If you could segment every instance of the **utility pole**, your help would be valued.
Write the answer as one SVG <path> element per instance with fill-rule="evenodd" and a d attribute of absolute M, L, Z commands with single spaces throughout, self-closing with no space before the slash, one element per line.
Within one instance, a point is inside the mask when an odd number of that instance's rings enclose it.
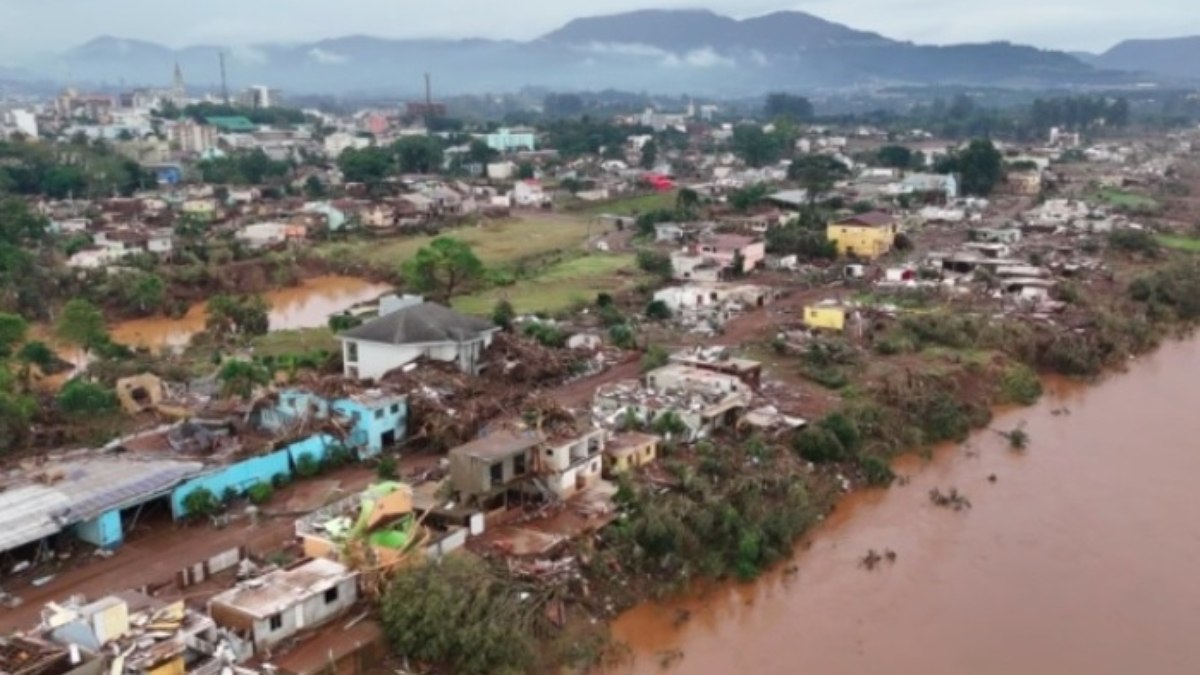
<path fill-rule="evenodd" d="M 427 71 L 424 75 L 425 85 L 425 109 L 424 120 L 427 134 L 430 128 L 433 116 L 433 106 L 431 82 L 431 76 Z"/>

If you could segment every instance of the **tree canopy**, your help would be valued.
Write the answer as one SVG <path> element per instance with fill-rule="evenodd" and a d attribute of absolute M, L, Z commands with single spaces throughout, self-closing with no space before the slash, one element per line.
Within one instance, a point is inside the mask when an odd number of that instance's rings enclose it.
<path fill-rule="evenodd" d="M 938 167 L 939 171 L 956 173 L 960 175 L 962 191 L 966 194 L 980 196 L 988 196 L 1003 179 L 1004 168 L 1003 157 L 990 140 L 976 139 L 971 142 L 967 148 L 940 161 Z"/>
<path fill-rule="evenodd" d="M 827 155 L 804 155 L 793 160 L 788 172 L 789 178 L 798 182 L 806 190 L 808 199 L 810 205 L 814 204 L 834 187 L 836 181 L 849 175 L 849 169 L 839 161 Z"/>
<path fill-rule="evenodd" d="M 230 295 L 222 294 L 211 297 L 207 304 L 206 330 L 215 339 L 220 340 L 235 336 L 253 336 L 266 334 L 269 330 L 269 305 L 261 295 Z"/>
<path fill-rule="evenodd" d="M 783 155 L 787 149 L 785 141 L 782 134 L 765 132 L 761 127 L 754 125 L 742 125 L 735 128 L 731 142 L 733 150 L 742 160 L 752 167 L 761 167 L 778 161 Z"/>
<path fill-rule="evenodd" d="M 109 338 L 103 315 L 99 309 L 87 300 L 76 298 L 67 302 L 63 308 L 55 328 L 56 335 L 61 339 L 86 351 L 90 351 L 108 345 Z"/>
<path fill-rule="evenodd" d="M 428 245 L 418 250 L 417 254 L 403 265 L 402 271 L 407 284 L 414 290 L 430 294 L 446 303 L 465 286 L 482 277 L 486 268 L 468 244 L 460 239 L 443 236 L 435 239 Z"/>
<path fill-rule="evenodd" d="M 811 120 L 814 115 L 814 109 L 812 103 L 805 97 L 784 93 L 770 93 L 765 100 L 764 113 L 768 119 L 788 119 L 794 122 L 801 122 Z"/>

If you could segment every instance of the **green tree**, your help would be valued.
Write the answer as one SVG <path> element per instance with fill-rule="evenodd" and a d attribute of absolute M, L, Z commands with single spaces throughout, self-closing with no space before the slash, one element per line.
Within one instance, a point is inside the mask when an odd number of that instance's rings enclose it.
<path fill-rule="evenodd" d="M 432 294 L 442 301 L 447 302 L 466 285 L 482 277 L 485 272 L 485 267 L 468 244 L 460 239 L 442 236 L 435 239 L 428 245 L 420 249 L 414 257 L 403 265 L 403 274 L 408 286 L 420 292 Z"/>
<path fill-rule="evenodd" d="M 497 302 L 493 310 L 492 317 L 493 323 L 505 330 L 511 329 L 513 320 L 515 319 L 516 313 L 512 303 L 507 300 L 503 299 Z"/>
<path fill-rule="evenodd" d="M 802 122 L 810 120 L 814 115 L 814 109 L 812 103 L 806 98 L 790 94 L 777 92 L 768 95 L 764 106 L 764 114 L 767 119 L 785 119 L 795 122 Z"/>
<path fill-rule="evenodd" d="M 0 451 L 9 452 L 23 447 L 31 435 L 30 425 L 37 403 L 31 398 L 6 392 L 0 392 Z"/>
<path fill-rule="evenodd" d="M 485 167 L 496 159 L 500 153 L 489 146 L 486 142 L 477 139 L 471 142 L 467 155 L 468 159 L 473 163 L 479 164 Z"/>
<path fill-rule="evenodd" d="M 218 374 L 218 378 L 221 383 L 222 395 L 228 397 L 238 397 L 244 400 L 248 400 L 256 387 L 264 386 L 270 382 L 270 372 L 262 365 L 255 362 L 233 359 L 225 362 Z"/>
<path fill-rule="evenodd" d="M 729 203 L 737 212 L 746 212 L 762 201 L 768 195 L 768 188 L 762 184 L 756 184 L 736 191 L 729 195 Z"/>
<path fill-rule="evenodd" d="M 795 159 L 789 167 L 788 174 L 789 178 L 796 181 L 805 189 L 810 207 L 833 188 L 837 180 L 848 176 L 849 171 L 845 165 L 833 158 L 825 155 L 806 155 Z"/>
<path fill-rule="evenodd" d="M 538 647 L 533 635 L 531 622 L 539 612 L 517 596 L 513 585 L 504 581 L 481 560 L 463 556 L 449 556 L 437 564 L 404 566 L 393 576 L 381 603 L 381 614 L 385 633 L 395 653 L 418 662 L 445 664 L 455 675 L 511 675 L 533 671 Z"/>
<path fill-rule="evenodd" d="M 109 338 L 103 315 L 98 308 L 86 300 L 77 298 L 67 302 L 63 308 L 55 328 L 56 335 L 64 341 L 88 352 L 108 344 Z"/>
<path fill-rule="evenodd" d="M 883 147 L 878 151 L 877 156 L 880 164 L 886 167 L 901 169 L 909 168 L 913 162 L 913 153 L 908 147 L 897 145 L 888 145 Z"/>
<path fill-rule="evenodd" d="M 700 196 L 695 190 L 688 188 L 683 188 L 677 193 L 675 206 L 678 214 L 685 220 L 690 220 L 694 218 L 698 211 L 700 203 Z"/>
<path fill-rule="evenodd" d="M 76 416 L 93 415 L 113 411 L 118 407 L 118 401 L 116 395 L 112 390 L 92 381 L 77 378 L 67 382 L 57 396 L 57 403 L 60 409 L 66 414 Z"/>
<path fill-rule="evenodd" d="M 967 148 L 956 155 L 950 160 L 950 167 L 961 176 L 961 184 L 963 192 L 970 195 L 988 196 L 1003 179 L 1003 157 L 990 140 L 977 139 L 972 141 Z"/>
<path fill-rule="evenodd" d="M 673 275 L 674 271 L 670 257 L 666 254 L 647 249 L 643 249 L 638 251 L 636 258 L 638 267 L 643 271 L 664 279 L 670 279 Z"/>
<path fill-rule="evenodd" d="M 648 170 L 654 168 L 658 159 L 658 149 L 657 144 L 652 138 L 644 144 L 641 151 L 639 164 L 641 168 Z"/>
<path fill-rule="evenodd" d="M 45 218 L 31 211 L 24 200 L 13 197 L 0 201 L 0 242 L 16 245 L 28 244 L 39 241 L 44 238 L 48 224 Z"/>
<path fill-rule="evenodd" d="M 0 312 L 0 358 L 7 358 L 12 355 L 14 348 L 24 341 L 29 326 L 22 317 L 15 314 Z"/>
<path fill-rule="evenodd" d="M 535 168 L 530 162 L 524 162 L 519 164 L 517 170 L 517 178 L 520 180 L 531 180 L 535 178 Z"/>
<path fill-rule="evenodd" d="M 392 154 L 385 149 L 374 147 L 359 149 L 349 148 L 338 157 L 338 165 L 346 181 L 356 183 L 376 184 L 382 181 L 395 170 Z"/>
<path fill-rule="evenodd" d="M 784 150 L 778 136 L 764 132 L 762 128 L 754 125 L 743 125 L 735 128 L 732 140 L 733 151 L 749 165 L 753 167 L 759 167 L 776 162 L 780 159 Z"/>
<path fill-rule="evenodd" d="M 247 295 L 235 296 L 223 294 L 211 297 L 207 305 L 206 331 L 214 338 L 220 340 L 233 336 L 253 336 L 266 334 L 269 330 L 269 305 L 261 295 Z"/>
<path fill-rule="evenodd" d="M 401 172 L 426 174 L 437 173 L 442 169 L 443 159 L 443 147 L 441 141 L 435 137 L 423 136 L 414 136 L 400 139 L 392 145 L 392 151 Z"/>
<path fill-rule="evenodd" d="M 22 362 L 39 366 L 43 371 L 52 366 L 58 361 L 58 357 L 52 349 L 42 341 L 31 341 L 23 344 L 16 357 Z"/>
<path fill-rule="evenodd" d="M 304 186 L 305 195 L 311 199 L 321 199 L 327 196 L 328 191 L 325 185 L 317 175 L 311 175 L 306 180 Z"/>

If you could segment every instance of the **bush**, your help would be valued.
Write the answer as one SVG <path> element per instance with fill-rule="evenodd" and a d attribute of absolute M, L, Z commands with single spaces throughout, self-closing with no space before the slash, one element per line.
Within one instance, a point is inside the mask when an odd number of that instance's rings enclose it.
<path fill-rule="evenodd" d="M 1129 253 L 1138 253 L 1150 256 L 1156 256 L 1160 251 L 1160 245 L 1154 234 L 1148 230 L 1128 229 L 1119 229 L 1111 232 L 1108 236 L 1108 242 L 1111 249 Z"/>
<path fill-rule="evenodd" d="M 497 302 L 493 309 L 492 316 L 492 321 L 498 326 L 506 330 L 510 329 L 516 316 L 515 308 L 510 301 L 501 299 Z"/>
<path fill-rule="evenodd" d="M 651 345 L 641 360 L 641 368 L 642 372 L 648 372 L 663 367 L 669 363 L 670 357 L 666 349 L 658 345 Z"/>
<path fill-rule="evenodd" d="M 860 431 L 856 422 L 842 412 L 834 412 L 825 417 L 819 425 L 834 434 L 844 449 L 848 452 L 853 453 L 857 451 L 861 444 L 862 438 Z"/>
<path fill-rule="evenodd" d="M 665 301 L 659 300 L 653 300 L 647 306 L 645 312 L 645 316 L 652 320 L 661 321 L 665 321 L 672 318 L 672 313 Z"/>
<path fill-rule="evenodd" d="M 115 392 L 97 383 L 81 379 L 73 379 L 66 384 L 60 392 L 57 398 L 59 408 L 68 415 L 89 415 L 108 412 L 116 409 L 119 405 Z"/>
<path fill-rule="evenodd" d="M 282 489 L 291 484 L 292 480 L 291 476 L 288 473 L 280 472 L 273 475 L 271 480 L 273 486 L 277 489 Z"/>
<path fill-rule="evenodd" d="M 665 279 L 670 279 L 674 273 L 672 262 L 668 255 L 649 250 L 644 249 L 638 251 L 636 259 L 639 269 L 649 274 Z"/>
<path fill-rule="evenodd" d="M 252 504 L 261 505 L 270 501 L 274 494 L 274 490 L 271 484 L 266 482 L 257 482 L 247 490 L 248 497 Z"/>
<path fill-rule="evenodd" d="M 207 518 L 219 514 L 223 508 L 222 503 L 212 491 L 206 488 L 200 487 L 192 491 L 185 496 L 182 503 L 187 516 L 194 518 Z"/>
<path fill-rule="evenodd" d="M 383 454 L 380 458 L 377 468 L 377 476 L 382 480 L 393 481 L 399 478 L 397 458 L 390 454 Z"/>
<path fill-rule="evenodd" d="M 860 457 L 860 464 L 868 484 L 874 486 L 886 487 L 892 483 L 895 479 L 895 475 L 887 461 L 872 455 Z"/>
<path fill-rule="evenodd" d="M 1028 406 L 1036 403 L 1042 393 L 1042 384 L 1036 372 L 1022 364 L 1016 364 L 1006 369 L 1001 385 L 1001 402 Z"/>
<path fill-rule="evenodd" d="M 618 324 L 611 327 L 609 331 L 609 336 L 612 343 L 619 348 L 627 350 L 632 350 L 636 348 L 636 336 L 631 326 L 627 324 Z"/>
<path fill-rule="evenodd" d="M 525 335 L 532 338 L 542 345 L 551 348 L 562 348 L 566 343 L 568 336 L 561 330 L 555 326 L 546 323 L 538 322 L 534 322 L 525 325 L 523 331 Z"/>
<path fill-rule="evenodd" d="M 798 455 L 807 461 L 817 464 L 844 461 L 848 459 L 849 455 L 837 435 L 822 425 L 816 425 L 803 430 L 794 438 L 793 446 Z"/>
<path fill-rule="evenodd" d="M 303 478 L 310 478 L 316 476 L 320 473 L 320 464 L 310 453 L 305 453 L 298 456 L 295 461 L 295 470 L 297 475 Z"/>

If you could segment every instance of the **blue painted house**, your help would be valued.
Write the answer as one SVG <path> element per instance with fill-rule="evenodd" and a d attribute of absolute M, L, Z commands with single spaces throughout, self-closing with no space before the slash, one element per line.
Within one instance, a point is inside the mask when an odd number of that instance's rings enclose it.
<path fill-rule="evenodd" d="M 312 392 L 297 388 L 290 388 L 280 392 L 275 406 L 257 411 L 257 425 L 268 431 L 276 433 L 309 420 L 328 420 L 332 414 L 346 421 L 351 430 L 345 445 L 355 450 L 360 458 L 376 456 L 385 449 L 404 441 L 407 429 L 407 402 L 404 396 L 373 390 L 330 401 Z"/>

